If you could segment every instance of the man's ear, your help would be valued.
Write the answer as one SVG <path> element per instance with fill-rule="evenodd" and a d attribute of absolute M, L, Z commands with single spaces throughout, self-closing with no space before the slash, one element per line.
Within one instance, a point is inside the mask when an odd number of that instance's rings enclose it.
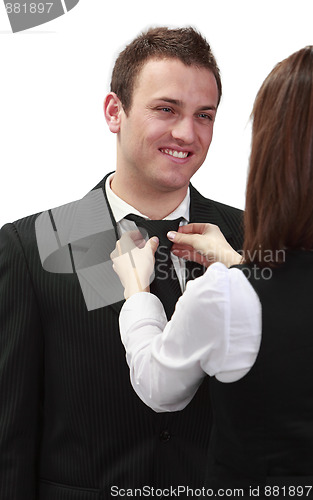
<path fill-rule="evenodd" d="M 105 118 L 111 132 L 114 133 L 118 133 L 120 129 L 121 117 L 123 110 L 122 104 L 119 98 L 114 92 L 110 92 L 106 97 L 104 103 L 104 110 Z"/>

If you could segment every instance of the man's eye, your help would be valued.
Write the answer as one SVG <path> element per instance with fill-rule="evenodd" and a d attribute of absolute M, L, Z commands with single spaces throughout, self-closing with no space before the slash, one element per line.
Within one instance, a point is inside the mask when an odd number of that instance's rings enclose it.
<path fill-rule="evenodd" d="M 162 107 L 161 109 L 160 107 L 160 110 L 166 112 L 167 113 L 171 113 L 172 112 L 171 108 L 166 107 Z"/>
<path fill-rule="evenodd" d="M 211 121 L 213 120 L 212 116 L 205 113 L 200 113 L 198 116 L 201 118 L 206 119 Z"/>

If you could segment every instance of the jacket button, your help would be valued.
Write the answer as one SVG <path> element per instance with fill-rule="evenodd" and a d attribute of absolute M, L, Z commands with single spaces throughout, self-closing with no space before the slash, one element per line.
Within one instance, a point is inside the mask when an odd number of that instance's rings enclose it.
<path fill-rule="evenodd" d="M 170 431 L 165 430 L 161 432 L 159 437 L 162 442 L 166 442 L 170 440 L 171 436 L 169 432 Z"/>

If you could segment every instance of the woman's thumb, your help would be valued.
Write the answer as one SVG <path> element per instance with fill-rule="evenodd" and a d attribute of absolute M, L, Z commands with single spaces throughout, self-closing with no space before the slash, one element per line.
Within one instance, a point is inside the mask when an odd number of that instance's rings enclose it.
<path fill-rule="evenodd" d="M 149 239 L 147 243 L 149 243 L 151 248 L 153 252 L 153 254 L 155 253 L 159 244 L 159 240 L 158 237 L 154 236 L 153 237 Z"/>

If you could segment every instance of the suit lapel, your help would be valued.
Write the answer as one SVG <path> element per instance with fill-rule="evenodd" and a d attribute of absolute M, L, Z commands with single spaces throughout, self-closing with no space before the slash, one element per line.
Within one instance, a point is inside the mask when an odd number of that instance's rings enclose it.
<path fill-rule="evenodd" d="M 113 172 L 110 172 L 96 185 L 94 189 L 102 189 L 104 197 L 111 220 L 115 231 L 115 235 L 116 241 L 120 238 L 119 237 L 117 229 L 117 224 L 114 217 L 113 213 L 108 201 L 105 188 L 105 184 L 107 179 Z M 108 307 L 110 307 L 119 315 L 122 307 L 125 302 L 125 300 L 124 299 L 109 305 L 111 306 Z"/>
<path fill-rule="evenodd" d="M 210 223 L 218 226 L 226 238 L 230 243 L 232 240 L 232 232 L 224 218 L 222 217 L 217 209 L 216 204 L 211 200 L 204 198 L 190 183 L 190 222 L 193 223 L 197 222 L 200 223 Z M 187 271 L 186 276 L 186 281 L 202 276 L 206 270 L 205 267 L 197 263 L 190 261 L 186 261 L 186 267 Z"/>
<path fill-rule="evenodd" d="M 227 240 L 232 237 L 232 231 L 225 219 L 221 215 L 219 211 L 217 210 L 216 205 L 212 200 L 204 198 L 190 183 L 190 222 L 201 222 L 214 224 L 218 226 L 224 235 Z"/>

